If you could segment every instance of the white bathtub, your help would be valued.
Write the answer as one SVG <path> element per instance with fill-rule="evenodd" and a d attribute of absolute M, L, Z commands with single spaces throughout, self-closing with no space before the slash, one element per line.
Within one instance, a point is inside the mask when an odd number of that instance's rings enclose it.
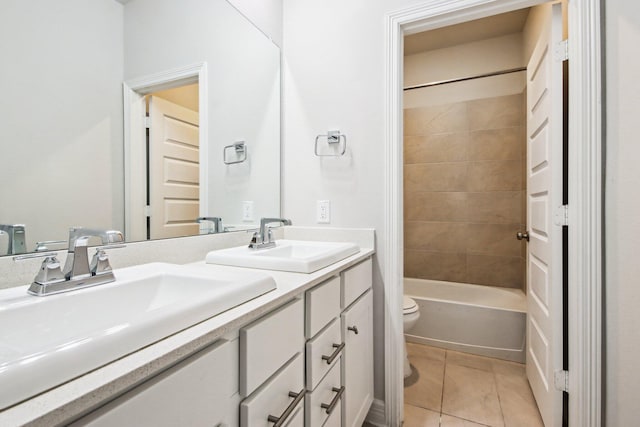
<path fill-rule="evenodd" d="M 405 334 L 407 341 L 419 343 L 486 356 L 525 363 L 526 297 L 522 290 L 428 280 L 404 278 L 404 294 L 414 299 L 420 308 L 420 318 L 414 328 Z"/>

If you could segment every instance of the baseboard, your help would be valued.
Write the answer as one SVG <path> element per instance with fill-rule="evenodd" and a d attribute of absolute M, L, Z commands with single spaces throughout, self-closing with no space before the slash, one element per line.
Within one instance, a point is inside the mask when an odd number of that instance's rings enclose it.
<path fill-rule="evenodd" d="M 368 413 L 365 422 L 373 426 L 380 427 L 386 427 L 385 410 L 385 401 L 378 399 L 374 399 Z"/>

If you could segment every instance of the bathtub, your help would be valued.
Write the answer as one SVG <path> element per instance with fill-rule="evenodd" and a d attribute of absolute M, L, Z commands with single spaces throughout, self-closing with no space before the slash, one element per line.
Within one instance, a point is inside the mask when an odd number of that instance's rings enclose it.
<path fill-rule="evenodd" d="M 404 294 L 414 299 L 420 308 L 420 317 L 415 327 L 405 334 L 407 341 L 425 344 L 480 355 L 525 363 L 526 296 L 522 290 L 429 280 L 404 278 Z"/>

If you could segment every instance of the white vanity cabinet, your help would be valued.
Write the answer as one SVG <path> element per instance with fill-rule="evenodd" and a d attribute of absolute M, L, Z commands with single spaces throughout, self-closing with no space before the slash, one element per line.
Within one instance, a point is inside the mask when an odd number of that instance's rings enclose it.
<path fill-rule="evenodd" d="M 341 284 L 340 277 L 336 276 L 309 290 L 305 294 L 305 330 L 308 340 L 305 347 L 306 363 L 306 387 L 308 391 L 305 408 L 305 427 L 322 427 L 329 418 L 336 413 L 340 414 L 342 406 L 342 397 L 344 390 L 341 379 L 340 363 L 344 345 L 341 334 L 339 318 L 340 314 Z"/>
<path fill-rule="evenodd" d="M 373 401 L 373 341 L 372 284 L 372 259 L 367 259 L 306 292 L 305 297 L 305 330 L 307 339 L 306 348 L 306 384 L 308 392 L 305 413 L 306 427 L 361 426 Z"/>
<path fill-rule="evenodd" d="M 373 352 L 372 261 L 368 258 L 326 280 L 239 329 L 236 333 L 219 340 L 142 383 L 74 422 L 70 426 L 194 426 L 223 427 L 361 427 L 373 400 Z"/>
<path fill-rule="evenodd" d="M 240 427 L 281 426 L 304 426 L 304 412 L 305 385 L 304 376 L 304 304 L 301 298 L 294 300 L 240 329 L 240 394 L 245 397 L 240 406 Z"/>
<path fill-rule="evenodd" d="M 344 306 L 344 310 L 341 315 L 342 338 L 345 345 L 342 364 L 342 379 L 345 390 L 343 405 L 343 412 L 342 427 L 362 426 L 373 400 L 373 318 L 372 279 L 372 263 L 369 259 L 341 273 L 342 283 L 342 299 Z"/>
<path fill-rule="evenodd" d="M 177 426 L 230 427 L 238 425 L 238 405 L 240 398 L 238 392 L 238 338 L 231 341 L 221 340 L 190 356 L 71 424 L 72 427 L 89 426 L 95 427 L 158 426 L 173 427 Z"/>

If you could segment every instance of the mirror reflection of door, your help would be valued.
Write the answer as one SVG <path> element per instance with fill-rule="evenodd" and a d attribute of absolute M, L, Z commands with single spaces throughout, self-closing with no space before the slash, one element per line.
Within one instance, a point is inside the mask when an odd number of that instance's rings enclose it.
<path fill-rule="evenodd" d="M 199 225 L 194 221 L 199 215 L 199 121 L 197 91 L 197 84 L 155 93 L 148 97 L 148 141 L 147 194 L 148 200 L 147 237 L 152 239 L 176 237 L 199 234 Z M 188 101 L 188 93 L 193 91 L 195 85 L 195 102 Z"/>

